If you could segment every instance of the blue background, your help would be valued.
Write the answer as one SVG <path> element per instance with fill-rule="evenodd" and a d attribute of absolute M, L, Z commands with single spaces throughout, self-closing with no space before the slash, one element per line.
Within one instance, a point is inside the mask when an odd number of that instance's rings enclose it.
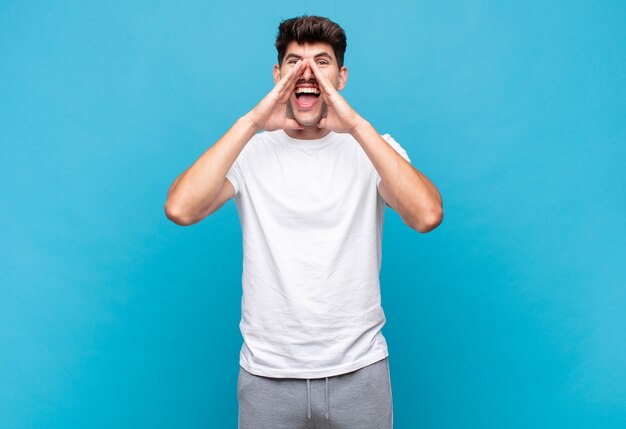
<path fill-rule="evenodd" d="M 344 27 L 349 38 L 345 61 L 351 73 L 343 96 L 382 133 L 389 133 L 406 148 L 415 166 L 437 185 L 444 199 L 445 221 L 432 233 L 420 234 L 405 226 L 397 214 L 387 208 L 381 278 L 397 428 L 626 428 L 626 239 L 625 235 L 626 3 L 619 1 L 491 1 L 334 2 L 205 2 L 120 1 L 116 2 L 0 2 L 0 121 L 2 204 L 0 215 L 0 428 L 236 428 L 242 249 L 238 217 L 232 201 L 203 222 L 184 229 L 167 220 L 162 209 L 170 183 L 272 88 L 273 44 L 279 20 L 305 13 L 327 15 Z"/>

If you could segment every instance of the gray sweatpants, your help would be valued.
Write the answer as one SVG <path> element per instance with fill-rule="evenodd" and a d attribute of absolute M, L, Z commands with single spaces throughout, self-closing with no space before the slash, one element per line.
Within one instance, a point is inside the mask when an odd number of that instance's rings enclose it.
<path fill-rule="evenodd" d="M 238 423 L 240 429 L 391 429 L 393 425 L 393 407 L 388 357 L 355 371 L 331 377 L 314 379 L 274 378 L 253 375 L 240 367 L 237 389 L 239 406 Z"/>

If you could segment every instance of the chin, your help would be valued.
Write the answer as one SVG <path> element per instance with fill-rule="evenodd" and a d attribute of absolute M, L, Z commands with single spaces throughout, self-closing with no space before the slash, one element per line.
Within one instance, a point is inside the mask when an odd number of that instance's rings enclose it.
<path fill-rule="evenodd" d="M 302 118 L 297 115 L 296 116 L 296 121 L 302 126 L 306 128 L 316 128 L 321 120 L 322 119 L 321 115 L 311 118 L 312 117 L 306 118 Z"/>

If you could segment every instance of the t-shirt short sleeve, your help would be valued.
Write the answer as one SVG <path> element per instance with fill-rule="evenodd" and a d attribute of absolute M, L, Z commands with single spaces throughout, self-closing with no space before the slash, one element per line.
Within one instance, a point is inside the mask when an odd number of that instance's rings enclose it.
<path fill-rule="evenodd" d="M 235 190 L 235 196 L 239 194 L 241 188 L 243 183 L 243 179 L 241 167 L 241 153 L 226 174 L 226 178 L 230 181 L 233 186 Z"/>
<path fill-rule="evenodd" d="M 382 134 L 383 139 L 398 153 L 406 160 L 410 163 L 411 163 L 411 161 L 407 153 L 402 146 L 398 143 L 388 134 L 384 134 L 383 136 Z M 377 180 L 376 184 L 377 188 L 380 183 L 381 179 L 380 175 L 377 174 Z"/>

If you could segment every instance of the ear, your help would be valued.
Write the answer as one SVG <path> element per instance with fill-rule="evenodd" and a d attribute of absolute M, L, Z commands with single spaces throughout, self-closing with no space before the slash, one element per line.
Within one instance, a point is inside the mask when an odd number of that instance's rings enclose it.
<path fill-rule="evenodd" d="M 342 90 L 345 86 L 347 82 L 348 76 L 348 71 L 347 67 L 343 66 L 342 67 L 339 72 L 339 81 L 338 90 Z"/>
<path fill-rule="evenodd" d="M 274 83 L 277 84 L 281 77 L 280 68 L 279 64 L 275 64 L 274 67 L 273 71 Z"/>

